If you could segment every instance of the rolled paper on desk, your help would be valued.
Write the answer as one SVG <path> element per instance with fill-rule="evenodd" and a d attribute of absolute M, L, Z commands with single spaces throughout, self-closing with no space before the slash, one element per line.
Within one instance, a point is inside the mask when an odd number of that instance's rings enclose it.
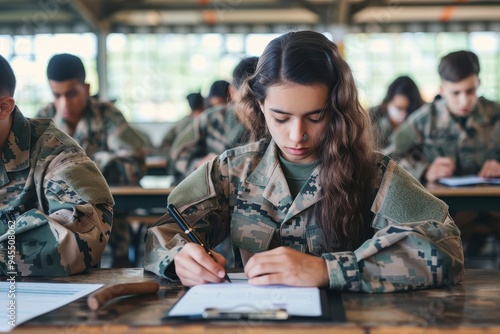
<path fill-rule="evenodd" d="M 127 295 L 140 294 L 148 294 L 157 293 L 160 287 L 159 283 L 155 282 L 138 282 L 136 283 L 122 283 L 110 285 L 105 286 L 91 294 L 87 300 L 88 307 L 93 311 L 97 311 L 98 309 L 109 301 L 115 298 Z"/>

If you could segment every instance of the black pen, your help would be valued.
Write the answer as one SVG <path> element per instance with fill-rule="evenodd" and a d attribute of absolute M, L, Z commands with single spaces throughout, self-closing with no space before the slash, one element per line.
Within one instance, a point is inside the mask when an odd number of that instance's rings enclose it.
<path fill-rule="evenodd" d="M 203 247 L 206 253 L 217 263 L 215 258 L 208 247 L 206 245 L 195 232 L 187 223 L 181 215 L 175 206 L 170 203 L 167 207 L 168 212 L 170 213 L 176 222 L 181 228 L 184 232 L 191 240 L 193 242 Z M 225 279 L 226 280 L 231 283 L 230 279 L 226 272 Z"/>

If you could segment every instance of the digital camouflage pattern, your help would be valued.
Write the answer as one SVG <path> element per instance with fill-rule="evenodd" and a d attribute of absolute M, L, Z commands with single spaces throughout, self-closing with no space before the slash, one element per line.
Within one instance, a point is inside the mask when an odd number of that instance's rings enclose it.
<path fill-rule="evenodd" d="M 473 111 L 465 120 L 454 116 L 447 109 L 445 100 L 441 99 L 425 105 L 411 115 L 406 122 L 402 124 L 394 134 L 393 138 L 392 157 L 397 161 L 415 177 L 422 180 L 423 175 L 433 160 L 440 156 L 445 156 L 453 159 L 456 167 L 455 176 L 478 174 L 486 160 L 495 160 L 500 161 L 500 104 L 493 102 L 481 97 Z"/>
<path fill-rule="evenodd" d="M 309 179 L 294 200 L 291 195 L 279 162 L 277 145 L 272 141 L 268 144 L 262 141 L 227 151 L 199 169 L 177 186 L 169 197 L 169 203 L 176 205 L 191 226 L 195 228 L 210 247 L 214 247 L 229 234 L 233 243 L 238 249 L 244 264 L 254 253 L 261 252 L 281 246 L 287 246 L 302 252 L 319 256 L 325 259 L 329 274 L 331 289 L 340 290 L 374 292 L 386 292 L 427 288 L 459 282 L 463 275 L 463 252 L 459 231 L 450 217 L 445 203 L 434 197 L 417 181 L 390 159 L 382 156 L 378 165 L 380 177 L 377 184 L 371 209 L 374 217 L 370 223 L 376 233 L 354 252 L 324 252 L 321 247 L 321 231 L 314 213 L 315 206 L 322 198 L 318 167 L 314 170 Z M 167 212 L 146 234 L 145 269 L 170 279 L 176 278 L 171 265 L 176 255 L 188 240 Z M 308 263 L 298 264 L 302 270 L 313 270 Z"/>
<path fill-rule="evenodd" d="M 39 119 L 26 119 L 17 108 L 13 112 L 14 121 L 10 135 L 1 151 L 0 174 L 0 275 L 6 275 L 9 271 L 24 276 L 61 276 L 79 273 L 98 264 L 110 235 L 113 214 L 112 207 L 114 203 L 108 187 L 101 173 L 74 140 L 57 128 L 52 121 Z M 15 268 L 7 266 L 7 256 L 8 242 L 12 237 L 8 230 L 14 224 L 15 239 Z"/>
<path fill-rule="evenodd" d="M 184 117 L 180 120 L 174 123 L 165 134 L 162 139 L 160 146 L 160 149 L 167 157 L 169 153 L 172 146 L 176 139 L 180 134 L 184 130 L 188 127 L 194 122 L 194 118 L 188 115 Z"/>
<path fill-rule="evenodd" d="M 110 103 L 97 101 L 93 98 L 89 98 L 86 110 L 74 133 L 71 133 L 61 114 L 57 114 L 53 102 L 38 112 L 37 117 L 52 118 L 58 128 L 73 137 L 91 159 L 95 162 L 107 181 L 111 185 L 125 185 L 138 184 L 139 179 L 145 174 L 145 153 L 143 147 L 144 141 L 127 122 L 120 111 Z"/>
<path fill-rule="evenodd" d="M 210 153 L 220 154 L 227 150 L 247 143 L 250 136 L 249 130 L 245 128 L 237 118 L 234 106 L 231 102 L 230 104 L 215 107 L 205 111 L 199 116 L 195 118 L 193 122 L 187 125 L 185 130 L 180 133 L 172 145 L 169 156 L 168 174 L 173 175 L 177 184 L 194 171 L 198 162 Z"/>
<path fill-rule="evenodd" d="M 387 147 L 391 144 L 391 135 L 395 129 L 394 128 L 387 113 L 382 111 L 380 107 L 375 107 L 371 109 L 370 108 L 369 112 L 373 128 L 374 128 L 374 132 L 378 141 L 378 146 L 383 149 Z"/>

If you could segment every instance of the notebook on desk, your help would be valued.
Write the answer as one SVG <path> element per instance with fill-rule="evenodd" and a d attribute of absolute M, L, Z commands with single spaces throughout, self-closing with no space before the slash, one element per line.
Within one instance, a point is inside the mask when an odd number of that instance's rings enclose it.
<path fill-rule="evenodd" d="M 246 283 L 222 283 L 220 284 L 206 284 L 193 287 L 187 291 L 169 311 L 163 319 L 167 321 L 171 320 L 176 321 L 182 320 L 195 321 L 233 321 L 238 320 L 277 321 L 318 321 L 345 322 L 345 314 L 340 293 L 323 289 L 313 288 L 293 287 L 277 285 L 269 286 L 253 286 Z"/>
<path fill-rule="evenodd" d="M 452 187 L 464 186 L 479 185 L 485 184 L 488 185 L 500 185 L 500 178 L 486 178 L 480 177 L 473 175 L 467 175 L 469 176 L 450 177 L 446 178 L 442 178 L 437 181 L 440 183 Z"/>

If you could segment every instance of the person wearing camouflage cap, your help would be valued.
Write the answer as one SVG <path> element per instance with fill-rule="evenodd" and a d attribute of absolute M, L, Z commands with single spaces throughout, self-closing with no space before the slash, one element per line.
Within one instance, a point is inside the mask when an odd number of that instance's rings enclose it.
<path fill-rule="evenodd" d="M 423 182 L 436 182 L 441 178 L 453 176 L 476 175 L 484 177 L 500 177 L 500 104 L 477 96 L 476 92 L 480 84 L 479 74 L 480 68 L 478 57 L 471 51 L 456 51 L 445 56 L 441 59 L 438 69 L 441 80 L 440 94 L 441 98 L 423 106 L 413 114 L 407 120 L 393 135 L 393 157 L 416 178 Z M 500 214 L 494 212 L 482 214 L 471 212 L 457 212 L 452 215 L 461 230 L 464 241 L 469 238 L 478 222 L 487 224 L 500 236 Z"/>
<path fill-rule="evenodd" d="M 56 126 L 74 138 L 87 154 L 97 165 L 109 185 L 138 185 L 138 181 L 146 173 L 144 142 L 138 133 L 129 125 L 120 111 L 111 103 L 98 101 L 90 96 L 90 86 L 85 81 L 86 74 L 82 61 L 76 56 L 64 53 L 55 55 L 50 59 L 47 69 L 47 75 L 54 98 L 54 102 L 39 110 L 37 117 L 54 119 Z M 110 243 L 113 251 L 113 267 L 125 267 L 130 265 L 128 258 L 130 239 L 128 227 L 121 218 L 124 214 L 115 212 L 115 220 L 121 219 L 115 223 Z"/>
<path fill-rule="evenodd" d="M 15 86 L 15 76 L 8 62 L 0 55 L 0 256 L 0 275 L 43 276 L 63 276 L 79 273 L 99 263 L 111 232 L 114 202 L 103 176 L 95 164 L 85 154 L 78 144 L 69 136 L 57 128 L 51 120 L 35 119 L 26 119 L 16 106 L 13 97 Z"/>
<path fill-rule="evenodd" d="M 241 97 L 236 106 L 253 111 L 247 114 L 255 142 L 229 150 L 203 165 L 177 186 L 168 198 L 169 203 L 177 207 L 187 221 L 212 248 L 229 235 L 241 256 L 245 272 L 250 284 L 284 284 L 294 286 L 314 286 L 347 291 L 382 292 L 422 289 L 457 283 L 463 276 L 463 254 L 459 231 L 450 217 L 446 204 L 433 196 L 407 172 L 390 159 L 374 152 L 369 115 L 360 105 L 352 73 L 336 45 L 319 32 L 302 31 L 286 33 L 270 42 L 259 61 L 255 75 L 249 77 L 240 89 Z M 179 279 L 186 286 L 224 281 L 225 258 L 214 251 L 216 262 L 197 244 L 188 242 L 187 237 L 167 212 L 146 234 L 145 269 L 172 280 Z"/>

